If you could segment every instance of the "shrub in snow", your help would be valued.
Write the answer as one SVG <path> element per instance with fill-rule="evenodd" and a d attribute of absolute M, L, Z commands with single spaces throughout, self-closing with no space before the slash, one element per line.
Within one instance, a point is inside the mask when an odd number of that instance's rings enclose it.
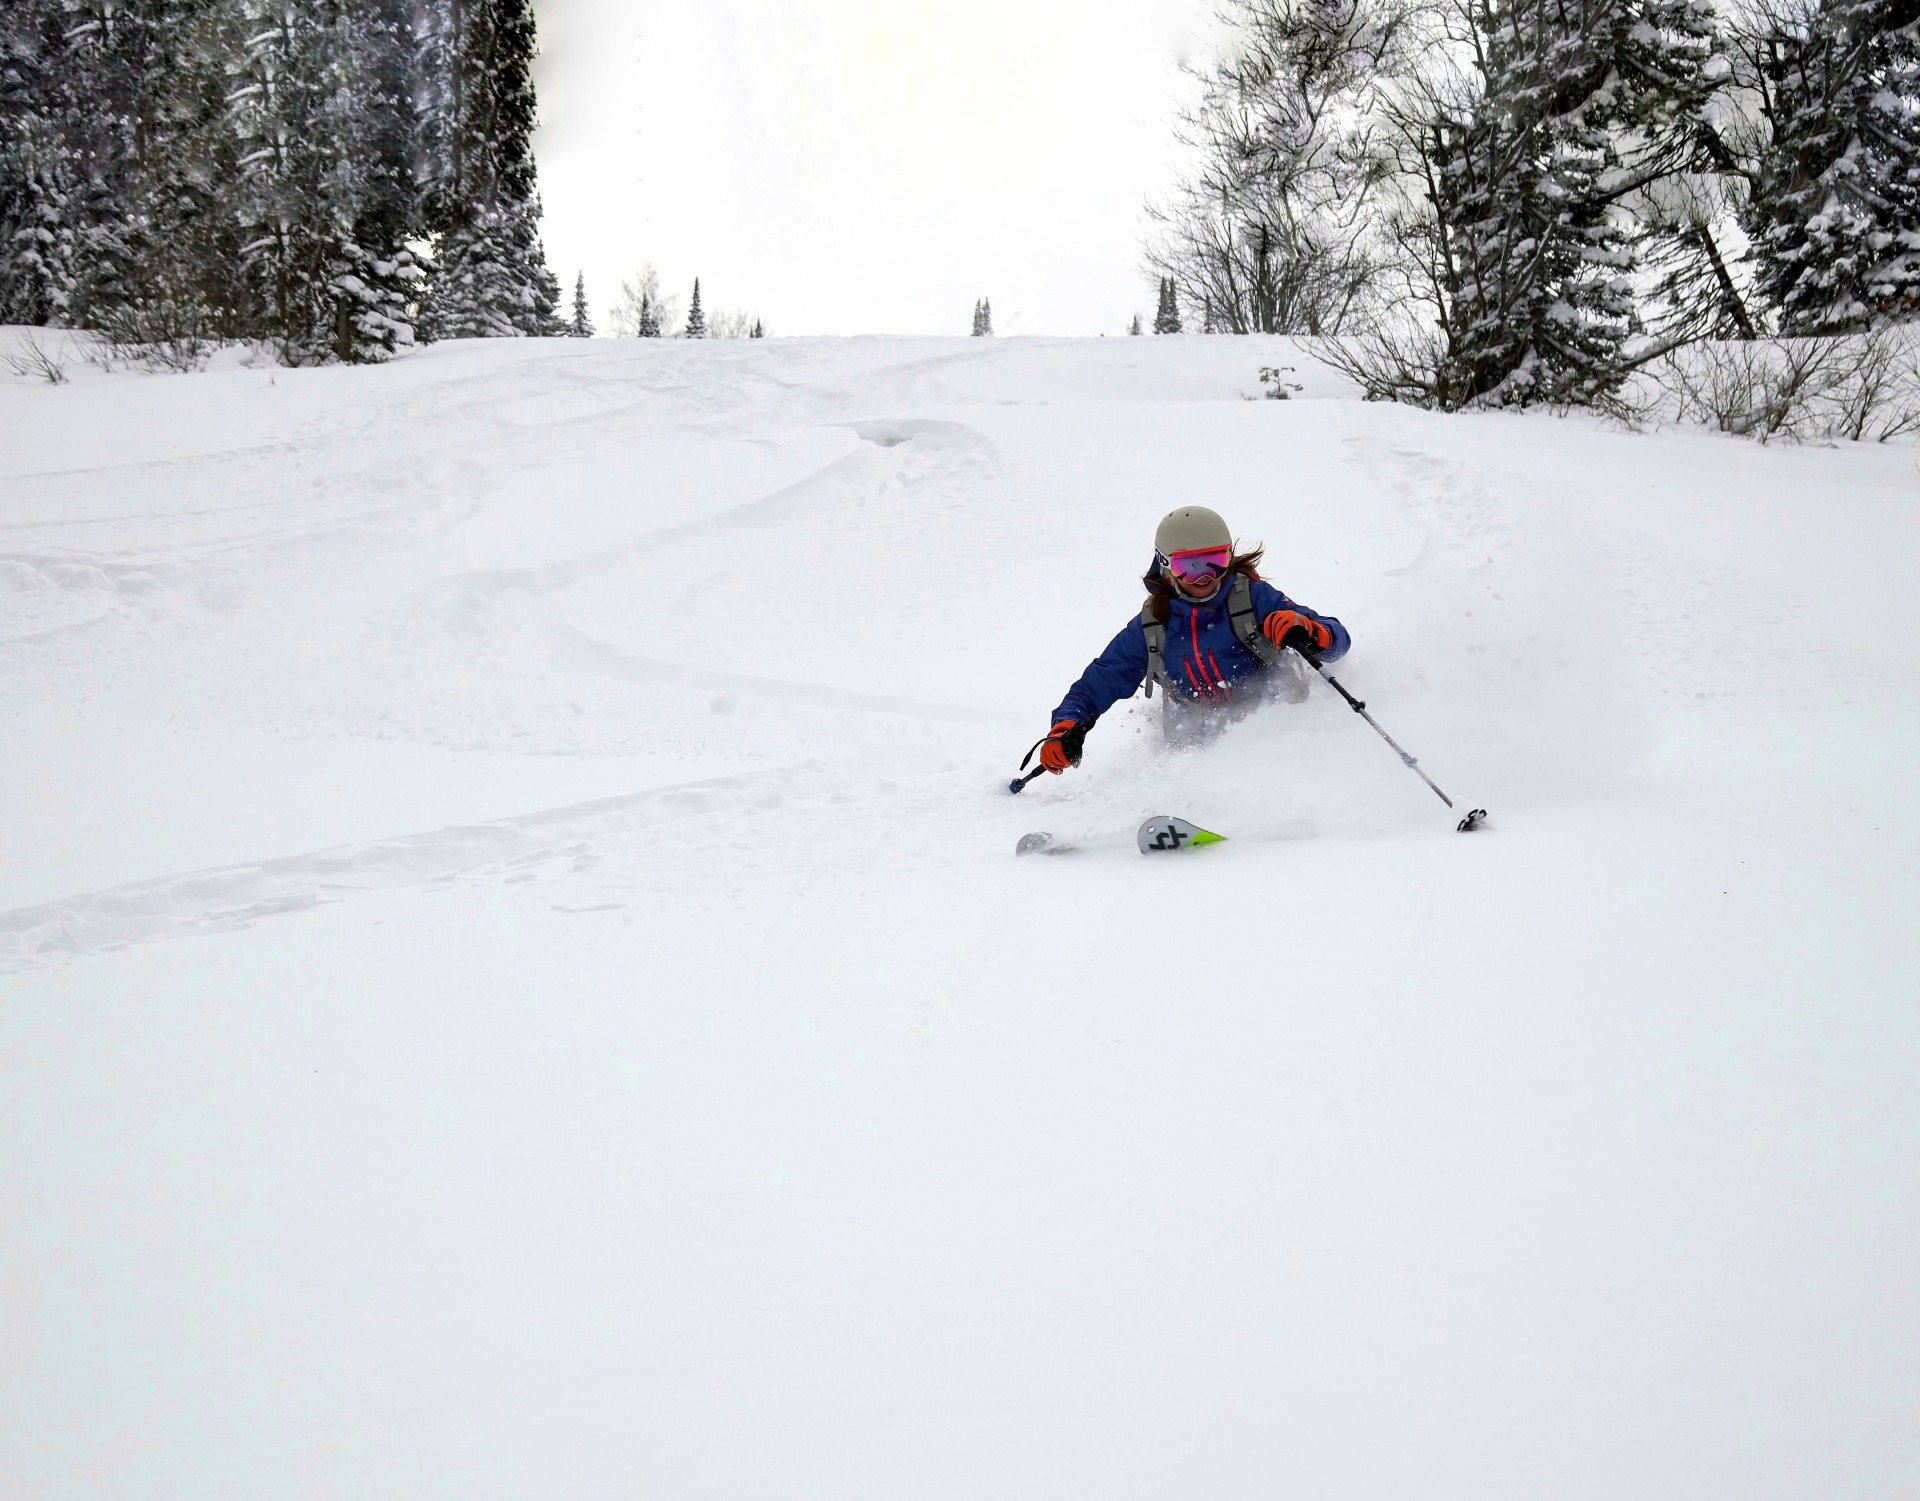
<path fill-rule="evenodd" d="M 54 340 L 28 333 L 0 354 L 0 364 L 17 376 L 41 380 L 57 385 L 67 383 L 67 354 Z"/>
<path fill-rule="evenodd" d="M 1704 341 L 1671 352 L 1649 367 L 1639 393 L 1642 416 L 1706 426 L 1766 443 L 1777 439 L 1800 442 L 1885 441 L 1920 431 L 1920 343 L 1910 330 L 1881 329 L 1862 335 L 1729 341 Z"/>
<path fill-rule="evenodd" d="M 1266 389 L 1267 399 L 1285 400 L 1304 389 L 1300 383 L 1286 378 L 1295 373 L 1293 366 L 1266 366 L 1259 369 L 1259 380 Z"/>

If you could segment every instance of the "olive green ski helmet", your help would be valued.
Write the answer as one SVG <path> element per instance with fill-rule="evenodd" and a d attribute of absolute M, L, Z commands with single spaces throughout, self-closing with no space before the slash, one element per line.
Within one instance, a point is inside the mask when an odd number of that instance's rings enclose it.
<path fill-rule="evenodd" d="M 1159 523 L 1155 536 L 1155 548 L 1162 560 L 1176 553 L 1216 547 L 1232 547 L 1232 536 L 1226 522 L 1218 513 L 1204 506 L 1193 505 L 1178 508 L 1166 515 Z"/>

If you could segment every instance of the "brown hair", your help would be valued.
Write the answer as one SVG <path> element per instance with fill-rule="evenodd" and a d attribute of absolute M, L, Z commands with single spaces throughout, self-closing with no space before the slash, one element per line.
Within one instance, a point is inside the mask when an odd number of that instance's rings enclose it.
<path fill-rule="evenodd" d="M 1143 575 L 1142 581 L 1147 591 L 1147 606 L 1152 620 L 1164 625 L 1168 617 L 1168 609 L 1174 586 L 1160 570 L 1156 560 L 1156 566 Z M 1258 565 L 1264 554 L 1264 547 L 1256 547 L 1245 553 L 1234 553 L 1228 569 L 1228 574 L 1243 574 L 1250 580 L 1259 580 Z"/>

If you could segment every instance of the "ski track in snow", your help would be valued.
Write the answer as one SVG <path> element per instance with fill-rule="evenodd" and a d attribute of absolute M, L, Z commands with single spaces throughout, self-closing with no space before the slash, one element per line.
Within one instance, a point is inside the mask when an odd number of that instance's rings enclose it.
<path fill-rule="evenodd" d="M 532 869 L 556 862 L 577 873 L 589 872 L 600 860 L 599 846 L 631 839 L 668 840 L 690 849 L 702 844 L 699 829 L 737 809 L 767 810 L 822 795 L 840 784 L 819 767 L 801 767 L 693 782 L 490 822 L 226 868 L 199 871 L 126 885 L 41 905 L 0 912 L 0 974 L 159 939 L 233 930 L 272 916 L 298 912 L 363 893 L 400 887 L 523 880 Z"/>

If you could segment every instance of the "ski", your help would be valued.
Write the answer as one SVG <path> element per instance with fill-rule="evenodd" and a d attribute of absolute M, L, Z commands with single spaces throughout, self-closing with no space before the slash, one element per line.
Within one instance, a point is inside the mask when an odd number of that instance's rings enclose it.
<path fill-rule="evenodd" d="M 1167 815 L 1155 815 L 1142 823 L 1137 831 L 1136 842 L 1141 853 L 1147 854 L 1191 848 L 1224 841 L 1225 836 L 1206 830 L 1184 819 Z"/>
<path fill-rule="evenodd" d="M 1155 815 L 1139 825 L 1136 836 L 1136 845 L 1143 855 L 1197 847 L 1225 841 L 1225 837 L 1180 818 L 1167 815 Z M 1021 836 L 1016 845 L 1016 855 L 1044 854 L 1055 855 L 1075 852 L 1084 847 L 1050 832 L 1034 831 Z"/>
<path fill-rule="evenodd" d="M 1016 846 L 1016 855 L 1043 854 L 1062 854 L 1070 852 L 1076 847 L 1048 832 L 1037 831 L 1027 833 L 1021 836 Z"/>

